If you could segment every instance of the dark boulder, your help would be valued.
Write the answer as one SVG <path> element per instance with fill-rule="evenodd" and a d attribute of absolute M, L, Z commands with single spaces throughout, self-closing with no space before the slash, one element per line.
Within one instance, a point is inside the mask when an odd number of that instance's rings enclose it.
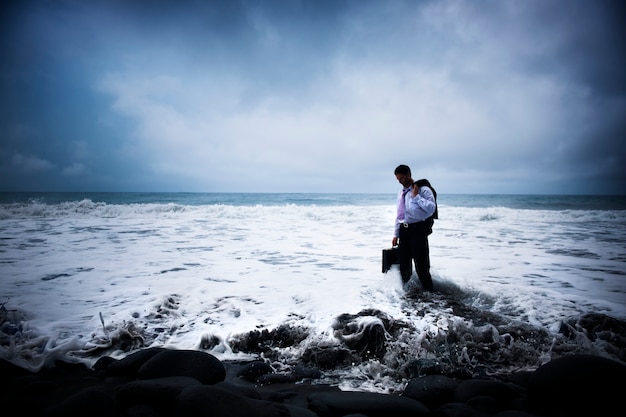
<path fill-rule="evenodd" d="M 177 402 L 177 416 L 182 417 L 212 416 L 229 417 L 287 417 L 291 414 L 285 405 L 268 401 L 260 400 L 256 400 L 241 396 L 233 392 L 215 386 L 207 385 L 202 385 L 198 386 L 190 386 L 184 389 L 178 397 Z"/>
<path fill-rule="evenodd" d="M 315 412 L 321 417 L 340 417 L 350 413 L 364 414 L 370 417 L 386 417 L 390 416 L 399 417 L 411 417 L 430 416 L 430 410 L 424 405 L 418 401 L 400 396 L 379 393 L 361 392 L 339 391 L 337 392 L 314 392 L 308 395 L 308 408 Z"/>
<path fill-rule="evenodd" d="M 213 384 L 223 381 L 226 375 L 225 368 L 221 361 L 214 356 L 205 352 L 189 350 L 165 350 L 158 353 L 145 362 L 138 370 L 138 377 L 141 379 L 149 379 L 166 377 L 171 376 L 186 376 L 197 379 L 203 384 Z"/>
<path fill-rule="evenodd" d="M 455 391 L 458 385 L 458 382 L 446 376 L 440 375 L 428 375 L 423 377 L 411 379 L 405 388 L 402 395 L 409 398 L 419 401 L 431 409 L 435 408 L 453 400 Z"/>
<path fill-rule="evenodd" d="M 556 417 L 578 415 L 614 415 L 615 410 L 623 408 L 623 383 L 626 379 L 626 365 L 620 362 L 599 356 L 585 355 L 569 355 L 554 359 L 538 368 L 529 378 L 527 392 L 529 406 L 533 412 Z"/>

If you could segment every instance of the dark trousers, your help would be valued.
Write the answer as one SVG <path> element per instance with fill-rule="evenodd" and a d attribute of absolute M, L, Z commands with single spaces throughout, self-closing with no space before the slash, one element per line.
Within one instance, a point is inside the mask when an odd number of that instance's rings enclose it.
<path fill-rule="evenodd" d="M 417 275 L 424 290 L 433 291 L 433 284 L 430 272 L 429 245 L 428 241 L 429 229 L 425 222 L 420 222 L 407 228 L 401 226 L 399 233 L 398 255 L 399 259 L 399 264 L 402 281 L 405 283 L 410 280 L 412 272 L 412 261 L 414 261 Z"/>

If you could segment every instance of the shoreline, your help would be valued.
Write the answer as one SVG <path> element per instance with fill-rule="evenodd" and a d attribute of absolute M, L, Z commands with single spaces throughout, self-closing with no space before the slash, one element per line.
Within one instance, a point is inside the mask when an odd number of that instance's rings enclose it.
<path fill-rule="evenodd" d="M 0 365 L 4 387 L 0 399 L 25 415 L 53 417 L 60 416 L 194 416 L 198 415 L 279 417 L 390 416 L 546 416 L 593 415 L 608 414 L 622 405 L 621 381 L 626 377 L 626 365 L 613 359 L 586 354 L 571 354 L 554 359 L 532 372 L 519 372 L 503 379 L 482 377 L 461 378 L 438 374 L 411 378 L 401 394 L 386 394 L 357 391 L 342 391 L 336 386 L 314 384 L 319 371 L 302 365 L 290 375 L 277 374 L 265 361 L 221 361 L 207 352 L 152 347 L 136 351 L 119 361 L 107 356 L 100 358 L 91 369 L 81 363 L 56 362 L 55 366 L 33 373 L 2 359 Z"/>

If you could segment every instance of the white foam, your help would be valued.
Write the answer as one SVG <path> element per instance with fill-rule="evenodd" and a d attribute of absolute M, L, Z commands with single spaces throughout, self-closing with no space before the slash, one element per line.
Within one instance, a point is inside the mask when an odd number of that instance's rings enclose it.
<path fill-rule="evenodd" d="M 377 308 L 397 319 L 408 319 L 426 331 L 436 332 L 443 325 L 440 312 L 408 317 L 402 288 L 396 269 L 381 275 L 381 250 L 391 244 L 394 204 L 369 206 L 261 205 L 256 206 L 151 204 L 116 205 L 83 201 L 53 205 L 39 203 L 3 205 L 0 212 L 2 238 L 0 296 L 5 309 L 17 309 L 28 316 L 27 327 L 37 335 L 54 335 L 55 346 L 91 345 L 106 338 L 100 317 L 111 330 L 134 322 L 153 336 L 151 343 L 184 349 L 197 349 L 203 336 L 212 335 L 224 340 L 239 333 L 291 323 L 311 328 L 322 337 L 333 338 L 330 328 L 336 315 Z M 470 303 L 549 328 L 568 316 L 592 310 L 626 319 L 624 263 L 623 249 L 624 227 L 626 215 L 622 212 L 529 211 L 500 208 L 473 208 L 440 207 L 441 216 L 430 239 L 432 269 L 435 285 L 461 288 Z M 20 354 L 18 346 L 0 352 L 5 357 L 22 355 L 24 361 L 40 365 L 33 352 Z M 214 352 L 225 357 L 233 353 L 222 345 Z"/>

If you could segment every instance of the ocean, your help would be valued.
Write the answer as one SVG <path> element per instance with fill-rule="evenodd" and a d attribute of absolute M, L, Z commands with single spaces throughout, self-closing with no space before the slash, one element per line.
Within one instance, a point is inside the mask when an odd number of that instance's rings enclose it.
<path fill-rule="evenodd" d="M 35 371 L 60 359 L 94 364 L 103 355 L 121 358 L 136 350 L 152 346 L 206 351 L 223 360 L 265 360 L 278 372 L 286 372 L 299 364 L 315 364 L 325 372 L 316 382 L 334 384 L 346 390 L 399 392 L 410 377 L 440 367 L 474 375 L 501 374 L 534 369 L 560 355 L 585 352 L 626 362 L 626 196 L 472 195 L 439 195 L 439 218 L 430 237 L 431 267 L 435 292 L 423 293 L 415 276 L 407 288 L 402 285 L 396 265 L 387 274 L 381 271 L 382 250 L 391 246 L 396 194 L 85 193 L 0 193 L 0 357 Z M 320 359 L 327 352 L 344 352 L 343 360 L 324 365 Z"/>

